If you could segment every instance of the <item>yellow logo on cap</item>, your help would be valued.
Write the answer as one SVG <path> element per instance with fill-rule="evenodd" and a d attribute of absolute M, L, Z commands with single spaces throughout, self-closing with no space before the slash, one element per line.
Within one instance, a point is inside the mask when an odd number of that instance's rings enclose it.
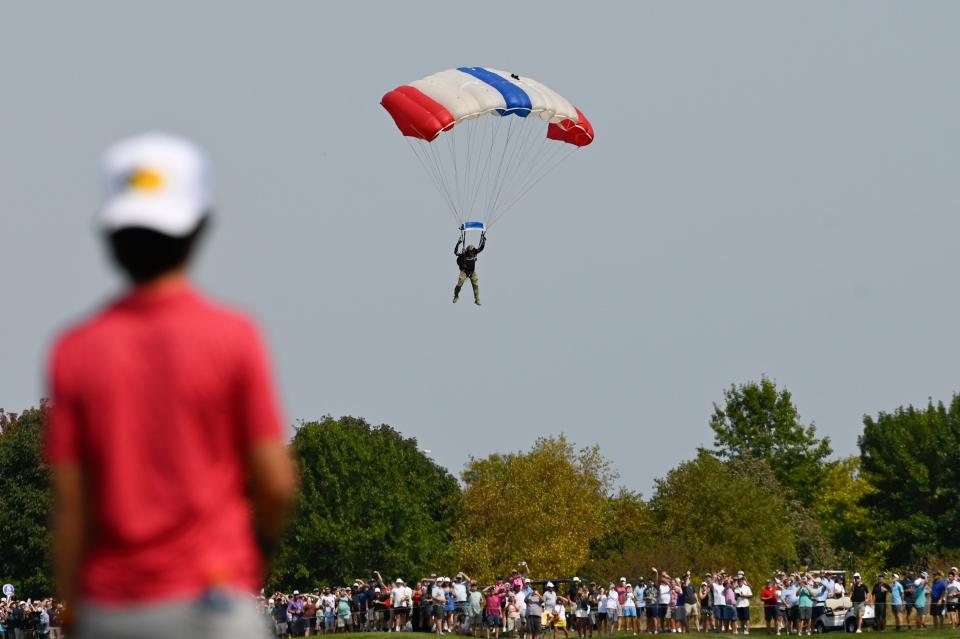
<path fill-rule="evenodd" d="M 133 190 L 142 191 L 156 191 L 161 189 L 164 184 L 164 176 L 159 172 L 149 169 L 137 169 L 130 174 L 128 181 L 128 187 Z"/>

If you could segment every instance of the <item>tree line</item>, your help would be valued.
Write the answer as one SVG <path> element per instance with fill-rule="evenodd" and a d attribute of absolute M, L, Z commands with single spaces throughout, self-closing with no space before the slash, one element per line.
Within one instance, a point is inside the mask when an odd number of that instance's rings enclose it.
<path fill-rule="evenodd" d="M 829 438 L 819 436 L 813 424 L 804 424 L 789 392 L 767 377 L 726 388 L 707 423 L 713 434 L 713 447 L 698 449 L 657 481 L 649 498 L 619 484 L 616 470 L 595 445 L 579 448 L 563 435 L 540 437 L 530 449 L 470 459 L 458 478 L 423 454 L 416 442 L 387 425 L 372 425 L 359 417 L 329 417 L 298 424 L 290 445 L 303 482 L 296 512 L 267 582 L 268 589 L 288 589 L 306 584 L 343 583 L 377 569 L 386 575 L 407 576 L 463 570 L 478 580 L 489 580 L 524 558 L 543 576 L 643 575 L 651 564 L 701 571 L 723 566 L 758 574 L 791 567 L 854 567 L 862 572 L 931 565 L 945 555 L 957 555 L 960 516 L 960 396 L 919 408 L 908 406 L 864 418 L 858 456 L 834 458 Z M 0 582 L 17 584 L 19 592 L 41 595 L 53 592 L 48 567 L 49 475 L 42 458 L 41 443 L 47 408 L 44 403 L 19 413 L 0 412 Z"/>

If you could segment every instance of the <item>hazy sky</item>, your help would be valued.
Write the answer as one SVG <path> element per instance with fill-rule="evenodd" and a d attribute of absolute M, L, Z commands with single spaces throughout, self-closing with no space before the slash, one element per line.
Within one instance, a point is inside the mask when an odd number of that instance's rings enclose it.
<path fill-rule="evenodd" d="M 652 480 L 712 440 L 707 417 L 726 386 L 768 375 L 792 391 L 802 416 L 831 438 L 838 453 L 854 452 L 863 414 L 946 397 L 956 389 L 960 302 L 955 290 L 958 224 L 960 4 L 947 2 L 612 2 L 608 3 L 300 2 L 29 3 L 0 0 L 0 273 L 4 302 L 0 323 L 0 406 L 14 410 L 35 404 L 43 392 L 43 355 L 58 328 L 96 307 L 119 287 L 91 224 L 100 199 L 99 164 L 102 149 L 118 137 L 148 129 L 165 129 L 197 139 L 214 158 L 220 217 L 195 271 L 205 290 L 256 312 L 269 336 L 289 420 L 353 414 L 398 427 L 458 475 L 467 456 L 527 448 L 538 435 L 565 432 L 578 444 L 598 443 L 629 486 L 649 494 Z M 539 79 L 576 103 L 594 123 L 598 139 L 551 174 L 498 224 L 478 265 L 485 306 L 449 303 L 457 272 L 451 253 L 457 232 L 440 199 L 379 101 L 384 91 L 438 70 L 463 65 L 500 67 Z"/>

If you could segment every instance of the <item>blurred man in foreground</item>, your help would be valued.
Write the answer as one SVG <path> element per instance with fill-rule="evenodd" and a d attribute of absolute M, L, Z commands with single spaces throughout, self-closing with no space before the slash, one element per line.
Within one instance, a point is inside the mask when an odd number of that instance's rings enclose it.
<path fill-rule="evenodd" d="M 246 316 L 205 299 L 186 279 L 186 265 L 207 226 L 212 205 L 204 155 L 188 141 L 161 134 L 148 134 L 118 142 L 106 154 L 107 201 L 98 220 L 115 262 L 131 283 L 130 289 L 91 318 L 63 333 L 52 350 L 49 384 L 53 403 L 45 445 L 53 476 L 55 573 L 64 599 L 77 610 L 76 636 L 85 639 L 184 637 L 247 639 L 267 636 L 249 594 L 261 588 L 266 558 L 277 544 L 296 481 L 283 441 L 283 428 L 260 332 Z"/>

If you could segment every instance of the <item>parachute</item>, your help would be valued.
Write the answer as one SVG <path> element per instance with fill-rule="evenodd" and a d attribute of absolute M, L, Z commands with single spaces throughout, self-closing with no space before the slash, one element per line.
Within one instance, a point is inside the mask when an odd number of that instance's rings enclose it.
<path fill-rule="evenodd" d="M 594 130 L 587 118 L 565 98 L 533 79 L 485 67 L 460 67 L 439 72 L 395 89 L 384 95 L 381 104 L 389 113 L 444 199 L 452 215 L 459 222 L 462 238 L 469 231 L 485 231 L 495 223 L 544 177 L 577 149 L 590 144 L 594 138 Z"/>

